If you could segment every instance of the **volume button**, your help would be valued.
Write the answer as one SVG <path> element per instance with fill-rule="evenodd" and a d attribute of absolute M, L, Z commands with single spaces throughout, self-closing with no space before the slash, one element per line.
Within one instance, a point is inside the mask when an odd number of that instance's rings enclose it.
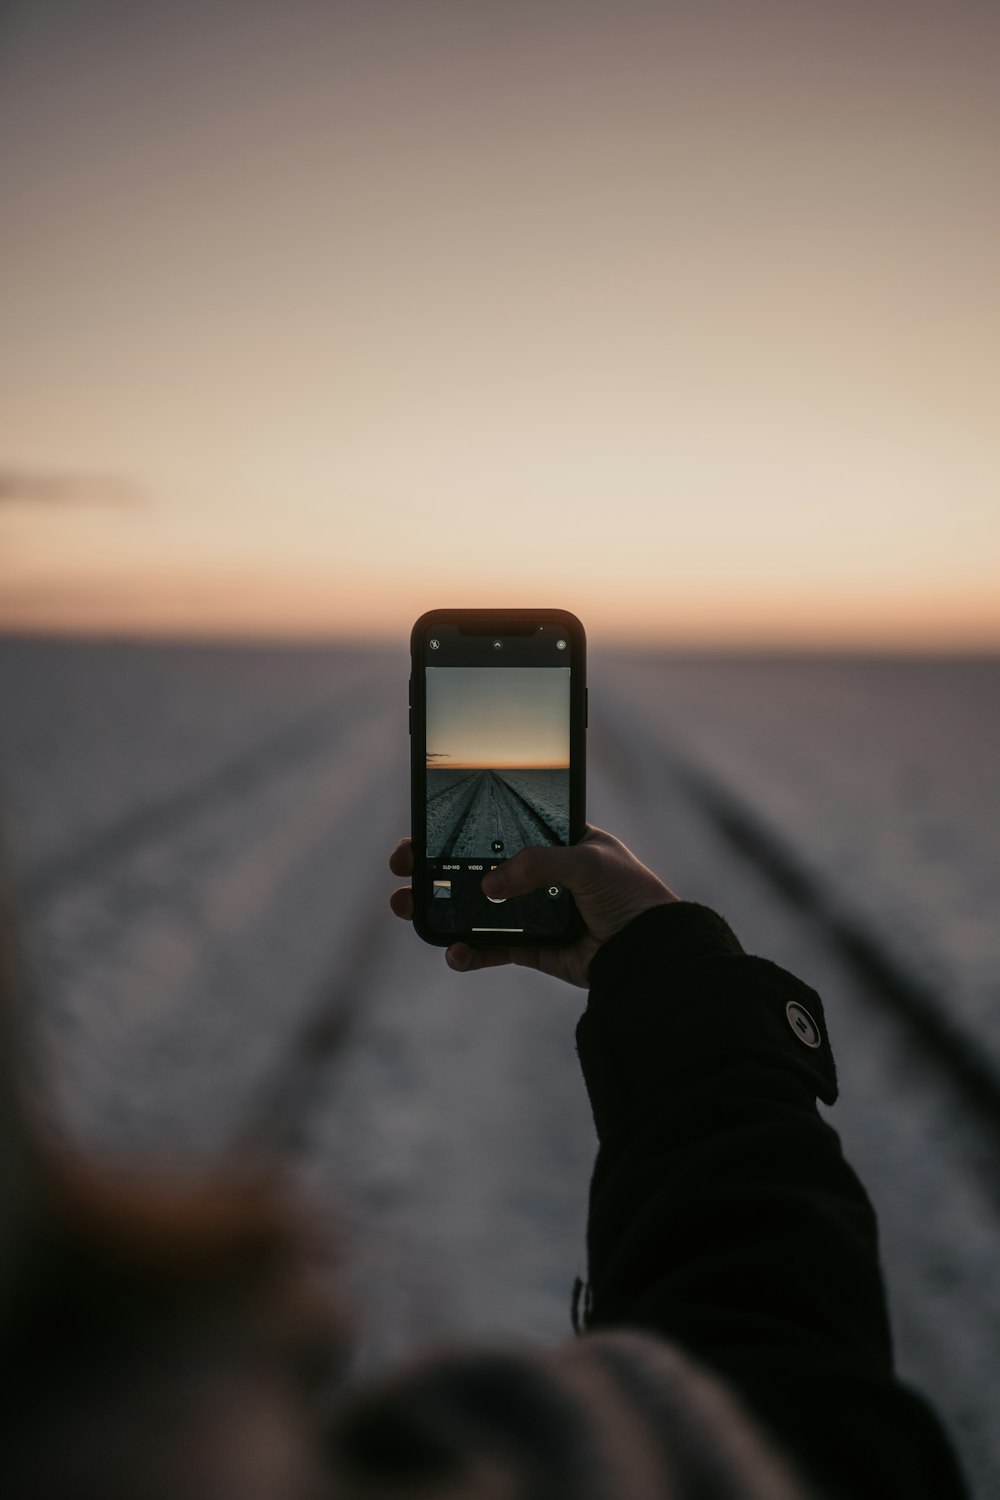
<path fill-rule="evenodd" d="M 589 689 L 585 689 L 585 728 L 587 728 L 589 723 Z"/>

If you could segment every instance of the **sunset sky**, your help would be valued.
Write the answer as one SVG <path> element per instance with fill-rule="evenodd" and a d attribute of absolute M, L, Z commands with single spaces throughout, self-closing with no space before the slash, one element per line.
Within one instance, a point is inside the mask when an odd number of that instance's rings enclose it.
<path fill-rule="evenodd" d="M 9 0 L 0 11 L 0 196 L 4 209 L 0 384 L 0 628 L 403 638 L 416 615 L 433 606 L 556 605 L 580 614 L 593 639 L 643 639 L 682 645 L 1000 649 L 1000 5 L 892 0 L 568 3 L 545 0 L 289 0 L 162 4 Z"/>
<path fill-rule="evenodd" d="M 445 667 L 426 671 L 427 766 L 450 770 L 469 767 L 556 769 L 569 766 L 570 669 L 529 667 Z"/>

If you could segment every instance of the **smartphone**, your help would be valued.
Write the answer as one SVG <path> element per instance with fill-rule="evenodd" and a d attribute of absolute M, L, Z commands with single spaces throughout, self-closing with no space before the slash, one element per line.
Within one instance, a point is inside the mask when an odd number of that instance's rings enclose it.
<path fill-rule="evenodd" d="M 424 614 L 412 628 L 410 689 L 414 927 L 426 942 L 444 946 L 460 940 L 474 946 L 510 946 L 566 943 L 584 929 L 570 892 L 557 885 L 508 900 L 492 901 L 481 890 L 483 876 L 528 845 L 572 845 L 585 828 L 586 642 L 582 623 L 569 612 L 553 609 L 439 610 Z"/>

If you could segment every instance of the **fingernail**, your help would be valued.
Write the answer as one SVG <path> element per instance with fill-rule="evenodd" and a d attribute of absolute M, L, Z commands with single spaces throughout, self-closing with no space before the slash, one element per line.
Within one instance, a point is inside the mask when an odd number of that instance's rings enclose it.
<path fill-rule="evenodd" d="M 493 896 L 502 895 L 504 888 L 504 881 L 500 871 L 494 871 L 487 874 L 482 881 L 482 888 L 486 894 Z"/>
<path fill-rule="evenodd" d="M 468 967 L 468 956 L 463 952 L 450 949 L 446 951 L 446 960 L 450 967 L 456 970 L 463 971 Z"/>

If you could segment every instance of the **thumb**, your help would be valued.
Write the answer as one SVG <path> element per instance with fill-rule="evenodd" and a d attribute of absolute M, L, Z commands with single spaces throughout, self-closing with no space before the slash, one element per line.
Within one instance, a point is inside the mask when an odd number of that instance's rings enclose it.
<path fill-rule="evenodd" d="M 482 882 L 482 889 L 489 896 L 515 897 L 552 885 L 567 885 L 573 860 L 573 850 L 565 847 L 533 847 L 519 851 L 496 870 L 486 875 Z"/>

